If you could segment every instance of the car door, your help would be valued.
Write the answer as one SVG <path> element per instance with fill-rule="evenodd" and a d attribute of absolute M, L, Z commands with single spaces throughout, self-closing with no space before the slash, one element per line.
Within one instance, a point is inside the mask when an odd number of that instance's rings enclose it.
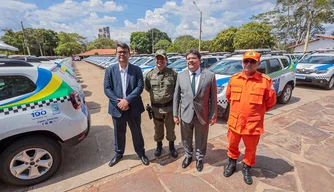
<path fill-rule="evenodd" d="M 272 79 L 274 88 L 276 93 L 277 94 L 284 89 L 286 82 L 281 82 L 285 80 L 281 76 L 285 74 L 279 73 L 283 68 L 280 62 L 277 58 L 273 58 L 268 60 L 269 68 L 269 75 Z"/>

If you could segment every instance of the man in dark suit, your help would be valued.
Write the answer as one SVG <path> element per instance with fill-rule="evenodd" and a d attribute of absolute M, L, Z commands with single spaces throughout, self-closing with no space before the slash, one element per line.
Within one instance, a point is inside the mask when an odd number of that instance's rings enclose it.
<path fill-rule="evenodd" d="M 133 144 L 136 152 L 144 165 L 149 165 L 149 161 L 145 154 L 144 143 L 141 128 L 141 114 L 145 111 L 143 103 L 140 95 L 143 91 L 144 85 L 142 72 L 139 67 L 129 63 L 128 62 L 130 55 L 130 50 L 128 45 L 124 43 L 117 43 L 117 54 L 118 64 L 112 65 L 107 68 L 105 72 L 104 85 L 104 91 L 109 100 L 109 105 L 108 112 L 112 117 L 114 128 L 114 145 L 116 154 L 110 162 L 109 165 L 111 167 L 118 163 L 123 156 L 125 148 L 126 134 L 126 122 L 129 126 L 132 134 Z"/>
<path fill-rule="evenodd" d="M 188 69 L 178 74 L 174 95 L 173 104 L 173 111 L 174 121 L 177 125 L 181 123 L 181 138 L 186 153 L 186 157 L 182 163 L 182 167 L 185 168 L 191 163 L 193 152 L 192 142 L 193 138 L 193 132 L 195 129 L 196 158 L 197 162 L 196 167 L 198 171 L 202 171 L 203 167 L 203 159 L 206 153 L 209 125 L 215 125 L 217 117 L 217 92 L 215 76 L 213 73 L 200 67 L 201 59 L 200 53 L 196 50 L 190 50 L 186 55 Z M 179 105 L 180 107 L 180 112 L 181 122 L 179 118 Z"/>

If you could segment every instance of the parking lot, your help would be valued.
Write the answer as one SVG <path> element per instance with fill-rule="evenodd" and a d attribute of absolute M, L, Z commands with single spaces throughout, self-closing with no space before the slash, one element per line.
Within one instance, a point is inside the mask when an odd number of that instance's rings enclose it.
<path fill-rule="evenodd" d="M 87 138 L 78 145 L 71 148 L 64 148 L 64 159 L 61 168 L 52 178 L 45 182 L 28 188 L 19 188 L 0 184 L 0 191 L 24 191 L 28 190 L 37 191 L 65 191 L 70 190 L 82 185 L 131 168 L 141 164 L 141 162 L 134 151 L 131 138 L 131 133 L 127 131 L 127 140 L 125 156 L 121 162 L 112 168 L 108 167 L 108 163 L 114 155 L 113 137 L 113 127 L 110 115 L 107 113 L 108 100 L 104 94 L 103 89 L 104 70 L 98 67 L 83 61 L 75 63 L 77 70 L 76 72 L 79 78 L 85 94 L 87 103 L 91 113 L 92 122 L 91 130 Z M 271 118 L 274 116 L 282 114 L 303 105 L 330 95 L 333 96 L 334 92 L 333 90 L 328 91 L 318 87 L 302 85 L 295 88 L 293 92 L 292 97 L 289 103 L 285 105 L 278 104 L 270 111 L 266 114 L 266 118 Z M 153 139 L 154 132 L 153 123 L 148 117 L 147 112 L 142 114 L 142 129 L 148 158 L 153 161 L 154 157 L 154 152 L 156 145 Z M 221 118 L 214 126 L 210 127 L 209 140 L 227 133 L 226 124 Z M 180 132 L 179 127 L 176 127 L 176 136 L 177 134 L 176 147 L 182 152 L 180 142 Z M 148 94 L 145 90 L 142 95 L 144 105 L 150 103 Z M 168 153 L 168 148 L 166 147 L 163 155 Z M 168 144 L 165 140 L 164 145 Z"/>

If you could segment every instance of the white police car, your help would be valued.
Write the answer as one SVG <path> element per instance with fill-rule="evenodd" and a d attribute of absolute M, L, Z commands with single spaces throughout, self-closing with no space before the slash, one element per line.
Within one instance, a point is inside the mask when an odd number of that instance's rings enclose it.
<path fill-rule="evenodd" d="M 69 74 L 54 67 L 50 72 L 50 65 L 41 65 L 37 67 L 24 61 L 5 59 L 0 59 L 0 120 L 1 124 L 0 135 L 0 179 L 7 183 L 15 185 L 32 185 L 43 181 L 51 177 L 59 168 L 62 160 L 61 143 L 73 145 L 78 143 L 87 136 L 90 128 L 90 115 L 84 100 L 84 97 L 74 80 L 72 86 L 69 79 L 63 80 L 58 73 Z"/>
<path fill-rule="evenodd" d="M 318 85 L 325 88 L 325 89 L 330 90 L 333 88 L 334 84 L 334 53 L 317 53 L 306 57 L 300 61 L 299 62 L 296 67 L 296 79 L 298 84 L 311 84 Z"/>
<path fill-rule="evenodd" d="M 261 59 L 261 63 L 258 69 L 258 71 L 268 75 L 272 78 L 273 84 L 278 98 L 278 102 L 283 104 L 288 103 L 292 95 L 292 90 L 294 89 L 296 82 L 295 76 L 294 67 L 293 63 L 289 62 L 289 58 L 285 56 L 262 56 Z M 229 106 L 228 102 L 226 98 L 226 88 L 231 76 L 236 73 L 243 71 L 242 64 L 242 56 L 233 56 L 222 60 L 208 69 L 215 73 L 216 77 L 218 99 L 218 116 L 222 117 L 226 120 L 228 119 L 229 111 Z"/>

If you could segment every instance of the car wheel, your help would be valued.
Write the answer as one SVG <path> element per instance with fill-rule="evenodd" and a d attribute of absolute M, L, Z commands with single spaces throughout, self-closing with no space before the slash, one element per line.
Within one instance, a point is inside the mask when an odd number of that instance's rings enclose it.
<path fill-rule="evenodd" d="M 230 109 L 230 105 L 228 104 L 226 109 L 222 116 L 223 119 L 227 122 L 229 117 Z"/>
<path fill-rule="evenodd" d="M 61 164 L 62 158 L 61 146 L 57 142 L 50 138 L 38 137 L 30 137 L 28 138 L 22 138 L 8 147 L 1 155 L 0 158 L 1 165 L 0 166 L 0 179 L 9 184 L 16 185 L 33 185 L 41 182 L 46 180 L 56 173 L 59 168 Z"/>
<path fill-rule="evenodd" d="M 334 84 L 334 75 L 333 75 L 326 86 L 325 87 L 326 90 L 331 90 L 333 88 Z"/>
<path fill-rule="evenodd" d="M 284 104 L 288 103 L 292 95 L 292 86 L 290 84 L 286 84 L 286 85 L 283 90 L 282 94 L 279 96 L 278 101 L 279 103 Z"/>

